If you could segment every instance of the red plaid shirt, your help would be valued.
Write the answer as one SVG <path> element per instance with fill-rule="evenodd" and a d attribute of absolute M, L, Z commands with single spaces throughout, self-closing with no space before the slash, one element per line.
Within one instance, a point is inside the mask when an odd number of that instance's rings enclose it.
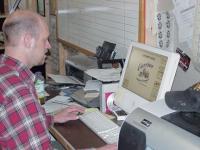
<path fill-rule="evenodd" d="M 0 58 L 0 149 L 28 149 L 26 150 L 35 149 L 52 149 L 48 129 L 49 126 L 52 122 L 52 116 L 47 116 L 44 110 L 38 102 L 36 92 L 34 86 L 34 76 L 29 69 L 20 62 L 19 61 L 5 55 L 1 55 Z"/>

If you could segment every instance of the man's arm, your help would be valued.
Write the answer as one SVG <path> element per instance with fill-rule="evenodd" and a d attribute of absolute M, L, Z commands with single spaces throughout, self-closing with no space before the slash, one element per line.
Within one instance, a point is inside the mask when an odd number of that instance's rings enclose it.
<path fill-rule="evenodd" d="M 4 111 L 4 113 L 1 113 L 0 120 L 0 129 L 1 127 L 0 134 L 0 143 L 2 148 L 9 149 L 17 149 L 15 148 L 24 149 L 51 149 L 51 143 L 48 130 L 48 127 L 45 115 L 41 112 L 41 107 L 32 91 L 25 85 L 19 84 L 21 83 L 18 84 L 16 77 L 15 80 L 15 87 L 13 86 L 9 86 L 9 88 L 4 90 L 5 93 L 1 93 L 1 97 L 2 95 L 5 103 L 1 107 Z"/>

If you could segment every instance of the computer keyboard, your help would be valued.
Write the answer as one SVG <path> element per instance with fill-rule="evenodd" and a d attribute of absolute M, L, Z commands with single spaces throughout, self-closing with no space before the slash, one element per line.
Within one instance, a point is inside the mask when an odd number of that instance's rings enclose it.
<path fill-rule="evenodd" d="M 97 110 L 93 111 L 91 111 L 87 112 L 80 116 L 80 120 L 94 132 L 102 139 L 108 144 L 117 143 L 118 141 L 120 129 L 120 127 L 116 124 L 110 120 L 99 111 Z"/>

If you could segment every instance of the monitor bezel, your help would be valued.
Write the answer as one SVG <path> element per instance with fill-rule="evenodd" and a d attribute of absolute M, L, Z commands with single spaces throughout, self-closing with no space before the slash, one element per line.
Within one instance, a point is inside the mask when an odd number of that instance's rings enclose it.
<path fill-rule="evenodd" d="M 169 51 L 167 51 L 154 47 L 140 43 L 136 42 L 132 42 L 130 45 L 127 55 L 124 67 L 122 73 L 119 85 L 119 87 L 116 93 L 115 94 L 115 104 L 122 108 L 124 110 L 128 113 L 130 113 L 136 108 L 149 103 L 153 103 L 136 94 L 129 90 L 123 87 L 123 83 L 124 77 L 127 67 L 131 52 L 135 50 L 133 49 L 136 48 L 144 50 L 161 55 L 167 57 L 167 61 L 163 76 L 161 82 L 161 83 L 157 96 L 156 100 L 154 102 L 159 100 L 163 100 L 165 95 L 166 91 L 170 91 L 171 89 L 174 78 L 177 68 L 180 57 L 179 54 Z"/>

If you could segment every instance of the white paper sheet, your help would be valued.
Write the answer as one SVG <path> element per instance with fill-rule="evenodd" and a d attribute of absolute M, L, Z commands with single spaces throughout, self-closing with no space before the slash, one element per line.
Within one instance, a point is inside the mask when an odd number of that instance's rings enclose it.
<path fill-rule="evenodd" d="M 90 69 L 84 72 L 87 74 L 92 77 L 96 78 L 98 80 L 105 82 L 115 81 L 119 81 L 120 79 L 120 75 L 121 69 L 117 68 L 119 69 L 111 68 L 113 69 Z"/>
<path fill-rule="evenodd" d="M 192 56 L 193 64 L 196 70 L 200 72 L 200 0 L 197 0 L 195 14 L 194 30 L 193 39 L 193 43 L 191 51 L 192 51 Z"/>
<path fill-rule="evenodd" d="M 195 9 L 196 0 L 184 0 L 186 1 L 180 0 L 173 0 L 175 7 L 174 11 L 173 11 L 176 18 L 176 19 L 178 26 L 178 32 L 179 42 L 185 42 L 191 47 L 193 32 L 194 17 Z"/>
<path fill-rule="evenodd" d="M 62 109 L 67 107 L 68 106 L 69 106 L 71 100 L 70 97 L 64 96 L 56 96 L 46 102 L 44 105 L 42 105 L 44 108 L 47 114 L 48 113 L 53 114 L 57 112 L 62 110 Z"/>
<path fill-rule="evenodd" d="M 71 98 L 67 96 L 58 96 L 60 95 L 56 96 L 51 99 L 46 102 L 48 103 L 52 103 L 50 102 L 54 103 L 58 103 L 67 105 L 71 100 Z"/>
<path fill-rule="evenodd" d="M 67 107 L 69 106 L 67 105 L 66 105 L 55 103 L 44 103 L 46 104 L 42 105 L 46 112 L 46 113 L 50 114 L 54 114 L 58 112 Z"/>
<path fill-rule="evenodd" d="M 73 77 L 72 76 L 58 75 L 51 74 L 47 74 L 48 78 L 49 77 L 57 83 L 62 83 L 77 84 L 82 84 L 82 83 Z"/>

